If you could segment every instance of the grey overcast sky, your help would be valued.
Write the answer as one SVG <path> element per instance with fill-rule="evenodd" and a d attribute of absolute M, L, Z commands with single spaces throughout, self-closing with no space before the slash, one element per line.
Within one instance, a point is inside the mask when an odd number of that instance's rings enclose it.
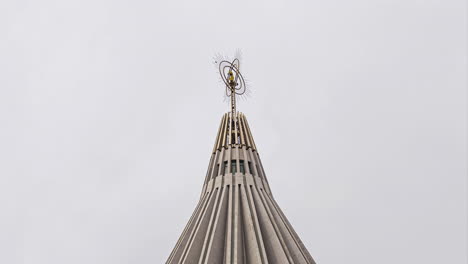
<path fill-rule="evenodd" d="M 0 264 L 152 264 L 165 262 L 197 203 L 221 116 L 229 109 L 211 59 L 216 52 L 232 55 L 238 47 L 243 51 L 243 71 L 253 91 L 251 98 L 240 103 L 238 108 L 247 116 L 275 198 L 313 256 L 319 264 L 416 264 L 466 264 L 467 131 L 466 52 L 466 1 L 447 0 L 215 1 L 124 1 L 120 0 L 42 1 L 2 0 L 0 6 Z"/>

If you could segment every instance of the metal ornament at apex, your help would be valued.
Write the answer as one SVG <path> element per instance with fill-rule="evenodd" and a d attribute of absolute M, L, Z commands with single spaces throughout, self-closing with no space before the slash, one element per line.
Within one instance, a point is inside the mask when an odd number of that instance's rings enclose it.
<path fill-rule="evenodd" d="M 246 90 L 246 86 L 245 81 L 240 71 L 240 62 L 237 58 L 230 62 L 226 60 L 222 60 L 219 64 L 219 72 L 222 80 L 226 86 L 226 96 L 231 98 L 231 113 L 235 115 L 236 109 L 236 95 L 243 95 Z"/>
<path fill-rule="evenodd" d="M 224 60 L 219 63 L 219 72 L 223 81 L 226 86 L 226 95 L 229 96 L 234 93 L 238 95 L 244 94 L 246 89 L 245 81 L 240 71 L 240 61 L 237 59 L 235 59 L 231 62 Z"/>
<path fill-rule="evenodd" d="M 222 60 L 219 64 L 221 77 L 226 86 L 226 94 L 231 97 L 231 112 L 225 114 L 222 118 L 210 160 L 200 199 L 188 223 L 168 259 L 166 264 L 315 264 L 313 259 L 274 199 L 249 126 L 245 115 L 236 111 L 235 104 L 235 97 L 245 92 L 245 82 L 239 70 L 239 61 L 236 59 L 231 62 Z"/>

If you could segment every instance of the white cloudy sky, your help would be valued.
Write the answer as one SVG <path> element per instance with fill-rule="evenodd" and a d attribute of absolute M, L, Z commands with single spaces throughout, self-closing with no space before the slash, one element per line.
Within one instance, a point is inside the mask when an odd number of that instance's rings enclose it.
<path fill-rule="evenodd" d="M 223 91 L 211 62 L 216 51 L 229 55 L 239 48 L 244 52 L 243 70 L 252 87 L 253 96 L 238 106 L 248 117 L 274 195 L 305 244 L 319 264 L 466 263 L 466 160 L 466 100 L 466 3 L 461 0 L 437 0 L 223 1 L 156 1 L 140 0 L 24 1 L 2 0 L 0 6 L 0 262 L 11 264 L 77 264 L 164 263 L 197 203 L 220 119 L 229 108 L 222 98 Z"/>

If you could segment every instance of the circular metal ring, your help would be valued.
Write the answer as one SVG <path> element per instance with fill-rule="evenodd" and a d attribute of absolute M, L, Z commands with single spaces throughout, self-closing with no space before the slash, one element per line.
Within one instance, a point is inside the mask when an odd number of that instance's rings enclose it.
<path fill-rule="evenodd" d="M 226 94 L 228 97 L 232 95 L 232 93 L 231 89 L 233 88 L 235 94 L 240 95 L 244 94 L 246 90 L 246 87 L 244 79 L 239 69 L 239 59 L 235 59 L 231 62 L 224 60 L 219 63 L 219 73 L 220 71 L 221 78 L 226 86 Z M 234 74 L 234 85 L 231 84 L 229 80 L 229 76 L 228 76 L 230 72 Z"/>

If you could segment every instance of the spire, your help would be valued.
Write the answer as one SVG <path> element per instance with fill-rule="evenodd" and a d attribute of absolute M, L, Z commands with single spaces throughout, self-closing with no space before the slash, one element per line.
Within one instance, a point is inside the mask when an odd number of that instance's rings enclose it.
<path fill-rule="evenodd" d="M 236 111 L 236 95 L 241 95 L 245 93 L 245 82 L 239 70 L 240 64 L 237 58 L 232 61 L 220 60 L 219 69 L 223 81 L 226 86 L 226 95 L 231 98 L 231 111 L 223 115 L 213 149 L 199 202 L 194 212 L 167 261 L 166 264 L 316 264 L 274 199 L 259 155 L 249 126 L 245 115 Z"/>

